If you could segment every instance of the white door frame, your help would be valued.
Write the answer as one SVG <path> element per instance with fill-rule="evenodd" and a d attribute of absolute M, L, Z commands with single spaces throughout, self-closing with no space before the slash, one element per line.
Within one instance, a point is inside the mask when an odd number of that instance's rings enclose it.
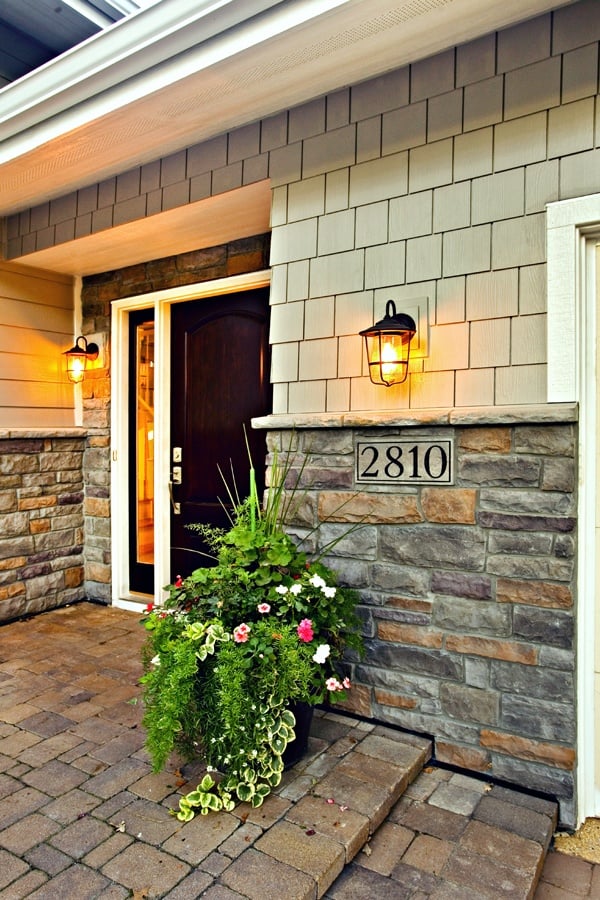
<path fill-rule="evenodd" d="M 594 246 L 600 233 L 600 194 L 548 204 L 547 209 L 548 338 L 548 402 L 577 402 L 579 406 L 578 514 L 576 622 L 577 660 L 577 760 L 576 781 L 577 825 L 588 817 L 600 815 L 600 772 L 596 771 L 596 749 L 600 744 L 600 731 L 594 693 L 596 641 L 599 613 L 596 589 L 600 561 L 596 561 L 596 496 L 600 474 L 597 470 L 598 419 L 596 277 L 596 257 Z"/>
<path fill-rule="evenodd" d="M 164 596 L 162 588 L 170 581 L 170 499 L 168 490 L 170 469 L 170 375 L 171 353 L 170 342 L 171 304 L 269 286 L 271 273 L 268 269 L 255 272 L 173 288 L 113 301 L 111 311 L 111 502 L 112 604 L 117 607 L 139 611 L 148 600 L 159 604 Z M 154 426 L 155 484 L 155 580 L 153 597 L 132 592 L 129 586 L 129 371 L 129 312 L 153 308 L 155 318 L 155 421 Z"/>

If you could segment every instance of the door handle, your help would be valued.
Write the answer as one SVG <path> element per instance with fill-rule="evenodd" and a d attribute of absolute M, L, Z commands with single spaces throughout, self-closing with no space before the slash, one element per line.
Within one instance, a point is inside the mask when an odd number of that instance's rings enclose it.
<path fill-rule="evenodd" d="M 172 473 L 172 478 L 173 484 L 182 484 L 182 466 L 173 466 Z"/>
<path fill-rule="evenodd" d="M 173 513 L 175 515 L 181 515 L 181 504 L 174 500 L 173 491 L 173 481 L 169 481 L 169 495 Z"/>

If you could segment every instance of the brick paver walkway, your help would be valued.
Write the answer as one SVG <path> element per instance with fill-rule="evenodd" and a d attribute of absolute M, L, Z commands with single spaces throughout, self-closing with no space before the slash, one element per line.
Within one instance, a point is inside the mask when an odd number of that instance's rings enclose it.
<path fill-rule="evenodd" d="M 530 897 L 550 831 L 553 805 L 429 765 L 400 798 L 426 742 L 342 716 L 317 714 L 311 740 L 312 758 L 285 777 L 281 789 L 256 811 L 240 805 L 234 813 L 197 818 L 184 826 L 169 814 L 182 793 L 196 785 L 199 765 L 152 775 L 141 729 L 138 679 L 141 672 L 139 651 L 145 636 L 137 615 L 88 603 L 0 626 L 0 900 L 71 900 L 133 898 L 232 900 L 313 900 L 322 894 L 331 900 L 398 900 Z M 600 867 L 559 854 L 549 854 L 535 900 L 600 896 Z M 406 774 L 399 775 L 392 765 L 403 766 L 398 757 L 406 756 Z M 380 826 L 363 851 L 359 850 L 375 826 Z"/>

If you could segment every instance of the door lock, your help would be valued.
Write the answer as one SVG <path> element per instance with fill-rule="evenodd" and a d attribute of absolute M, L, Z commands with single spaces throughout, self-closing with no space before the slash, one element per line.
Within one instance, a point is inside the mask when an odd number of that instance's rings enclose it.
<path fill-rule="evenodd" d="M 173 484 L 182 484 L 182 466 L 173 466 L 172 474 L 172 478 Z"/>
<path fill-rule="evenodd" d="M 172 452 L 172 459 L 173 463 L 180 463 L 182 460 L 182 447 L 173 447 Z"/>

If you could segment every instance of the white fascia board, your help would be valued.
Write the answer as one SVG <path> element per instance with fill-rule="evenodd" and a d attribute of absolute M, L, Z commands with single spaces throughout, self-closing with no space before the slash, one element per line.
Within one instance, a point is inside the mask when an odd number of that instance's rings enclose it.
<path fill-rule="evenodd" d="M 210 66 L 228 59 L 269 39 L 353 1 L 349 0 L 292 0 L 281 3 L 276 0 L 206 0 L 190 13 L 189 0 L 163 0 L 157 4 L 124 19 L 0 91 L 0 163 L 8 162 L 48 141 Z"/>

